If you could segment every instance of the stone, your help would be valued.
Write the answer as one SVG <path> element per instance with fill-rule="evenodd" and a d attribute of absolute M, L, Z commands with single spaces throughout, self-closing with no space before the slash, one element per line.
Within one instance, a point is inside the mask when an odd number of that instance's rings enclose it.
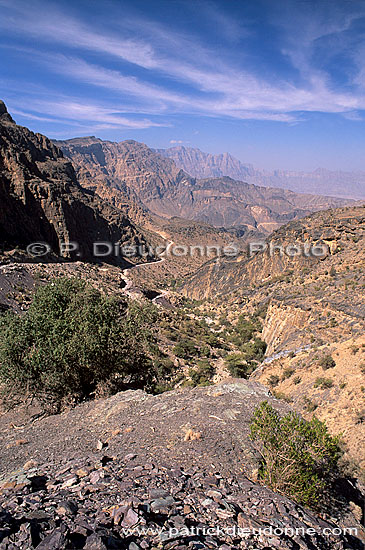
<path fill-rule="evenodd" d="M 99 470 L 95 470 L 91 472 L 90 477 L 90 481 L 92 484 L 96 484 L 102 478 L 102 474 Z"/>
<path fill-rule="evenodd" d="M 87 538 L 83 550 L 108 550 L 106 545 L 104 543 L 102 538 L 98 535 L 94 533 L 88 537 Z"/>
<path fill-rule="evenodd" d="M 72 487 L 72 486 L 77 484 L 79 480 L 77 476 L 75 475 L 71 475 L 63 482 L 62 486 L 63 488 L 67 488 Z"/>
<path fill-rule="evenodd" d="M 151 503 L 151 508 L 152 512 L 159 513 L 166 513 L 169 509 L 170 508 L 175 505 L 175 500 L 172 496 L 168 496 L 164 498 L 159 498 L 155 500 Z"/>
<path fill-rule="evenodd" d="M 136 525 L 139 521 L 139 517 L 137 513 L 131 508 L 129 508 L 125 515 L 121 524 L 124 527 L 132 527 Z"/>
<path fill-rule="evenodd" d="M 76 502 L 72 500 L 66 500 L 68 501 L 61 502 L 57 509 L 57 514 L 65 516 L 69 515 L 73 515 L 77 514 L 78 506 Z"/>
<path fill-rule="evenodd" d="M 31 459 L 30 459 L 23 465 L 23 469 L 25 470 L 29 470 L 36 467 L 38 463 L 35 460 Z"/>
<path fill-rule="evenodd" d="M 102 450 L 107 447 L 108 447 L 108 443 L 106 442 L 104 442 L 100 440 L 98 440 L 97 443 L 96 448 L 97 446 L 97 450 L 101 451 Z"/>
<path fill-rule="evenodd" d="M 76 470 L 76 475 L 80 478 L 87 477 L 85 476 L 89 475 L 91 469 L 89 468 L 80 468 Z"/>
<path fill-rule="evenodd" d="M 157 489 L 150 489 L 149 491 L 149 495 L 151 499 L 157 499 L 166 497 L 170 496 L 170 492 L 165 489 L 159 488 L 155 488 Z"/>
<path fill-rule="evenodd" d="M 137 455 L 132 453 L 127 454 L 124 458 L 125 461 L 130 461 L 134 459 L 134 457 L 135 459 Z"/>
<path fill-rule="evenodd" d="M 65 530 L 61 528 L 56 528 L 52 533 L 47 536 L 37 545 L 36 550 L 61 550 L 66 548 L 67 540 L 65 534 Z M 88 550 L 94 550 L 93 548 Z"/>

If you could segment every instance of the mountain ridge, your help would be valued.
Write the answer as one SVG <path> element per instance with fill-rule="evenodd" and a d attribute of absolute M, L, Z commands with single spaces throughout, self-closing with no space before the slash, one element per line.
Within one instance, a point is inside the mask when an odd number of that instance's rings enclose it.
<path fill-rule="evenodd" d="M 176 164 L 194 177 L 201 178 L 229 176 L 237 180 L 243 180 L 256 185 L 262 185 L 266 187 L 275 187 L 281 189 L 288 189 L 296 193 L 323 194 L 352 199 L 365 199 L 365 172 L 355 172 L 335 171 L 319 168 L 311 172 L 287 170 L 275 170 L 271 171 L 257 169 L 251 164 L 240 161 L 229 153 L 213 154 L 204 152 L 197 148 L 180 146 L 164 149 L 155 149 L 159 154 L 174 160 Z M 325 193 L 317 186 L 327 186 Z M 346 184 L 348 191 L 344 190 L 344 184 Z"/>
<path fill-rule="evenodd" d="M 337 198 L 295 194 L 291 191 L 274 188 L 261 187 L 227 177 L 200 179 L 194 178 L 177 166 L 173 159 L 166 159 L 144 144 L 130 140 L 119 142 L 111 142 L 92 137 L 88 137 L 54 142 L 74 164 L 79 180 L 84 187 L 91 188 L 103 197 L 113 201 L 128 200 L 135 202 L 143 209 L 148 210 L 162 217 L 169 218 L 176 216 L 208 223 L 216 227 L 244 227 L 269 232 L 287 221 L 304 216 L 315 210 L 343 205 L 345 201 Z"/>

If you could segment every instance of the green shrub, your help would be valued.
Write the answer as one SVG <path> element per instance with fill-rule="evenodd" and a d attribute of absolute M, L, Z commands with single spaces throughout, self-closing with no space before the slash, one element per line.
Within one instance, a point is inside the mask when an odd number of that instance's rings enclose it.
<path fill-rule="evenodd" d="M 290 378 L 294 373 L 295 371 L 296 370 L 290 367 L 288 367 L 283 370 L 282 379 L 284 380 Z"/>
<path fill-rule="evenodd" d="M 159 379 L 167 379 L 171 377 L 175 372 L 175 367 L 174 363 L 169 357 L 165 356 L 158 359 L 154 362 L 154 367 L 157 375 Z"/>
<path fill-rule="evenodd" d="M 136 306 L 129 308 L 102 294 L 81 280 L 61 278 L 39 289 L 29 309 L 23 315 L 7 314 L 0 318 L 0 383 L 8 406 L 21 401 L 27 396 L 37 398 L 44 406 L 59 409 L 65 401 L 78 402 L 101 390 L 110 393 L 127 388 L 144 387 L 152 381 L 152 366 L 146 351 L 146 345 L 149 335 L 146 325 L 149 313 Z"/>
<path fill-rule="evenodd" d="M 197 367 L 194 369 L 189 369 L 189 375 L 194 385 L 194 386 L 211 384 L 211 381 L 215 373 L 214 367 L 206 360 L 202 360 L 197 363 Z"/>
<path fill-rule="evenodd" d="M 289 403 L 293 402 L 293 398 L 281 391 L 273 390 L 273 394 L 276 399 L 284 400 L 285 402 Z"/>
<path fill-rule="evenodd" d="M 178 357 L 185 359 L 187 359 L 193 356 L 197 355 L 197 348 L 195 345 L 194 341 L 193 341 L 189 339 L 182 338 L 173 349 L 173 353 Z"/>
<path fill-rule="evenodd" d="M 336 365 L 336 363 L 332 356 L 328 354 L 326 355 L 325 355 L 320 359 L 319 364 L 325 370 L 329 369 L 330 368 L 334 368 Z"/>
<path fill-rule="evenodd" d="M 306 412 L 314 412 L 318 407 L 319 406 L 306 396 L 304 396 L 303 400 Z"/>
<path fill-rule="evenodd" d="M 246 361 L 261 361 L 264 357 L 267 345 L 264 341 L 259 338 L 255 338 L 254 340 L 247 343 L 243 344 L 240 348 L 243 353 L 245 357 Z"/>
<path fill-rule="evenodd" d="M 256 331 L 260 329 L 260 324 L 256 321 L 255 323 L 251 320 L 247 320 L 243 314 L 239 318 L 237 323 L 235 327 L 236 332 L 239 334 L 241 341 L 245 342 L 249 342 L 253 337 Z"/>
<path fill-rule="evenodd" d="M 233 353 L 228 355 L 225 360 L 226 366 L 231 375 L 235 377 L 242 378 L 247 378 L 253 371 L 256 365 L 254 365 L 250 362 L 247 362 L 245 354 L 239 353 Z"/>
<path fill-rule="evenodd" d="M 273 490 L 291 497 L 301 504 L 315 508 L 319 508 L 330 501 L 330 492 L 333 483 L 338 474 L 338 462 L 342 454 L 339 444 L 339 438 L 330 436 L 325 425 L 314 417 L 310 422 L 301 418 L 298 414 L 291 412 L 282 417 L 270 404 L 264 402 L 256 408 L 251 422 L 250 431 L 252 440 L 258 441 L 258 449 L 261 455 L 261 464 L 259 474 L 262 480 L 270 486 Z"/>
<path fill-rule="evenodd" d="M 315 388 L 326 389 L 333 387 L 334 383 L 332 379 L 329 378 L 319 377 L 315 379 L 314 386 Z"/>

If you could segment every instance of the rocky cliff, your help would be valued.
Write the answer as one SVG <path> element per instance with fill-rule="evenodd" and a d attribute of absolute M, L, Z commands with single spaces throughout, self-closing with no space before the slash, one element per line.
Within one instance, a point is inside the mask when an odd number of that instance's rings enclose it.
<path fill-rule="evenodd" d="M 72 164 L 48 138 L 40 134 L 35 134 L 26 128 L 18 126 L 9 115 L 3 102 L 0 102 L 0 240 L 2 248 L 23 247 L 38 241 L 46 242 L 57 255 L 61 253 L 60 244 L 74 241 L 79 244 L 78 259 L 93 259 L 92 251 L 93 241 L 110 241 L 114 243 L 129 243 L 143 241 L 143 236 L 123 213 L 102 200 L 91 191 L 86 191 L 79 185 Z"/>

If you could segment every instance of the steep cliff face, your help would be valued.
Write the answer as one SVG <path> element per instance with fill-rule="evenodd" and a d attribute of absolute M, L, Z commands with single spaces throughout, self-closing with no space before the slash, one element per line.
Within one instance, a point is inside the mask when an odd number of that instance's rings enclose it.
<path fill-rule="evenodd" d="M 166 149 L 157 149 L 156 151 L 163 156 L 174 160 L 177 166 L 184 170 L 196 178 L 218 178 L 226 176 L 238 180 L 246 181 L 251 176 L 255 176 L 256 172 L 251 164 L 244 164 L 228 153 L 214 154 L 207 153 L 195 148 L 181 146 L 177 146 Z"/>
<path fill-rule="evenodd" d="M 60 244 L 74 241 L 79 244 L 79 259 L 93 259 L 92 249 L 94 241 L 129 242 L 139 242 L 143 237 L 129 219 L 119 211 L 103 201 L 92 192 L 82 189 L 77 180 L 72 164 L 50 140 L 41 134 L 35 134 L 26 128 L 16 125 L 8 113 L 2 101 L 0 107 L 0 241 L 3 248 L 18 246 L 24 247 L 33 242 L 42 241 L 47 242 L 56 254 L 60 254 Z"/>
<path fill-rule="evenodd" d="M 300 308 L 288 305 L 279 304 L 272 302 L 268 309 L 262 333 L 262 339 L 266 342 L 267 346 L 266 355 L 271 357 L 276 351 L 288 349 L 291 350 L 296 348 L 297 342 L 297 333 L 302 331 L 305 326 L 310 322 L 310 312 Z"/>
<path fill-rule="evenodd" d="M 96 191 L 99 195 L 120 208 L 144 219 L 149 211 L 165 216 L 175 214 L 167 200 L 167 196 L 172 195 L 182 179 L 187 176 L 171 160 L 163 159 L 144 144 L 131 140 L 118 143 L 106 141 L 93 137 L 87 137 L 55 142 L 75 166 L 78 178 L 83 187 Z M 166 201 L 162 199 L 166 196 Z"/>
<path fill-rule="evenodd" d="M 250 230 L 258 230 L 270 232 L 290 220 L 302 217 L 313 211 L 343 204 L 342 200 L 330 198 L 296 194 L 289 191 L 259 187 L 226 177 L 217 172 L 218 178 L 195 179 L 179 168 L 173 160 L 163 157 L 143 144 L 133 141 L 126 141 L 118 143 L 103 141 L 94 137 L 73 139 L 56 143 L 72 161 L 76 168 L 80 183 L 85 187 L 96 190 L 98 194 L 120 207 L 128 202 L 137 203 L 142 209 L 167 218 L 178 216 L 188 219 L 202 221 L 218 227 L 243 227 Z"/>

